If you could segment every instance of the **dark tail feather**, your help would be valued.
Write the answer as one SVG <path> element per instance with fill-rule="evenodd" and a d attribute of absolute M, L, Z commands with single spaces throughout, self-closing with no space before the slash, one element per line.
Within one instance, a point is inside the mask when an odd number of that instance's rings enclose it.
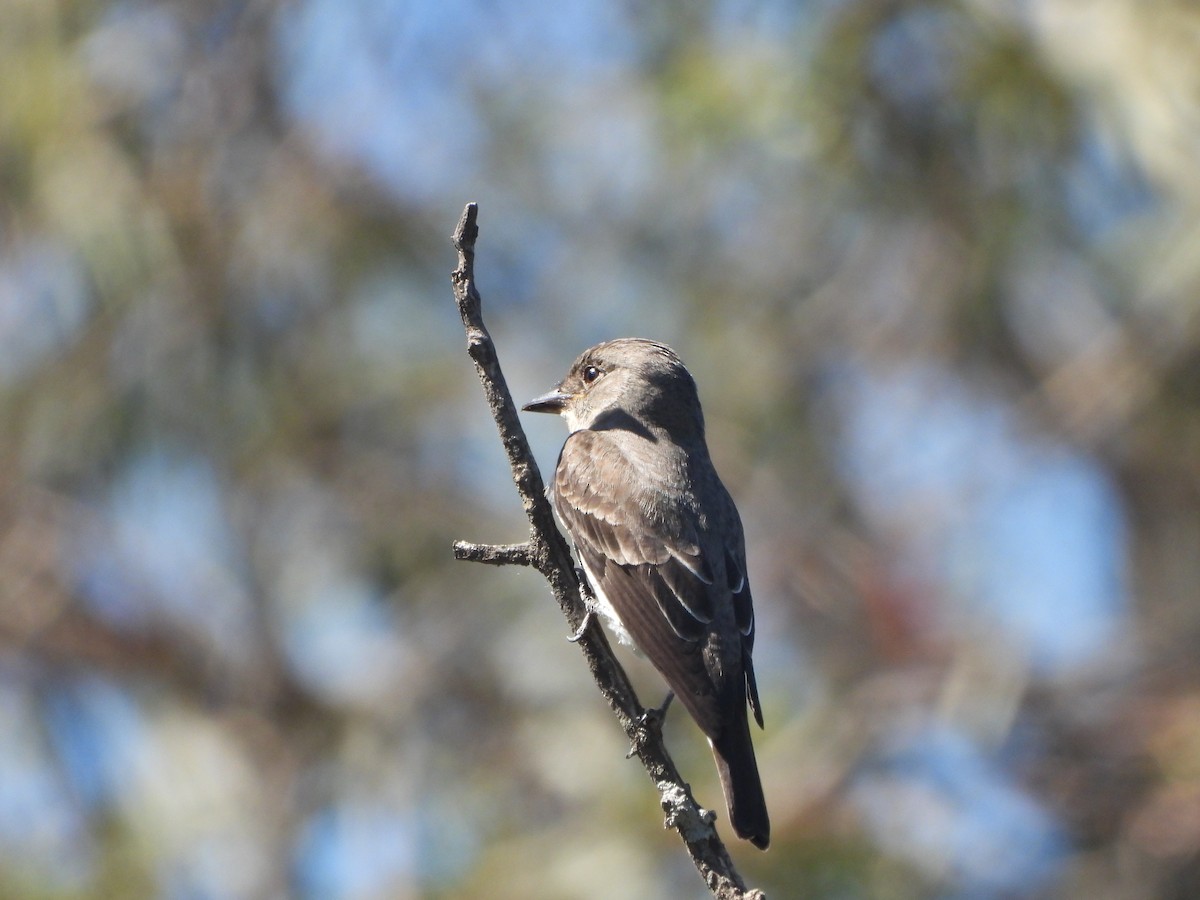
<path fill-rule="evenodd" d="M 739 838 L 748 840 L 760 849 L 765 850 L 769 846 L 770 834 L 769 818 L 750 734 L 748 720 L 743 707 L 742 714 L 719 740 L 710 742 L 712 747 L 733 830 Z"/>

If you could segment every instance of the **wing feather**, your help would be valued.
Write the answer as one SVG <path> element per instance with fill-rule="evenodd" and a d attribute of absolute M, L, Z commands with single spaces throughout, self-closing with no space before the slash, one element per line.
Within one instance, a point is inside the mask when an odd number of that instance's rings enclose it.
<path fill-rule="evenodd" d="M 653 485 L 636 490 L 633 485 L 641 483 L 634 465 L 625 455 L 611 432 L 580 431 L 570 435 L 561 452 L 554 485 L 555 508 L 575 541 L 623 566 L 656 566 L 661 582 L 650 587 L 650 592 L 681 637 L 698 638 L 713 618 L 713 566 L 701 549 L 698 535 L 688 516 L 662 500 L 662 492 Z"/>
<path fill-rule="evenodd" d="M 656 468 L 630 456 L 639 451 L 638 438 L 619 438 L 614 431 L 578 431 L 569 436 L 561 452 L 552 491 L 554 508 L 571 536 L 586 570 L 597 583 L 592 586 L 607 600 L 634 642 L 660 672 L 708 737 L 719 738 L 728 720 L 728 703 L 748 701 L 760 726 L 762 718 L 749 655 L 753 642 L 753 615 L 742 546 L 723 549 L 714 561 L 704 550 L 693 511 L 674 508 L 663 487 L 648 475 Z M 730 617 L 730 605 L 742 648 L 733 679 L 726 674 L 723 653 L 711 627 L 719 607 Z"/>

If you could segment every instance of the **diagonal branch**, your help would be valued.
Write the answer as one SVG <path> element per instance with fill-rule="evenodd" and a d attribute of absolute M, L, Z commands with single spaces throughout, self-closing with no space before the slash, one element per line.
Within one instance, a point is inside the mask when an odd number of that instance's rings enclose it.
<path fill-rule="evenodd" d="M 667 753 L 653 716 L 647 716 L 599 625 L 587 613 L 570 550 L 555 523 L 542 480 L 497 359 L 495 347 L 482 319 L 481 299 L 474 282 L 474 246 L 478 235 L 476 203 L 467 204 L 452 239 L 458 252 L 458 266 L 451 276 L 455 296 L 466 332 L 469 356 L 473 359 L 506 452 L 521 501 L 530 522 L 530 538 L 527 544 L 495 546 L 455 542 L 455 558 L 498 564 L 532 565 L 545 577 L 574 634 L 598 688 L 617 717 L 633 749 L 658 789 L 667 824 L 679 833 L 699 873 L 717 900 L 765 900 L 760 890 L 747 891 L 713 825 L 714 815 L 698 806 Z"/>

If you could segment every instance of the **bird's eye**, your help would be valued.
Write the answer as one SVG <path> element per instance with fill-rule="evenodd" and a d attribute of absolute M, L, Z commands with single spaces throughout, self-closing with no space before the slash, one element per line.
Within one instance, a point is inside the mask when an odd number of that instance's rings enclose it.
<path fill-rule="evenodd" d="M 587 366 L 583 371 L 582 375 L 584 382 L 589 384 L 595 381 L 601 374 L 600 370 L 594 366 Z"/>

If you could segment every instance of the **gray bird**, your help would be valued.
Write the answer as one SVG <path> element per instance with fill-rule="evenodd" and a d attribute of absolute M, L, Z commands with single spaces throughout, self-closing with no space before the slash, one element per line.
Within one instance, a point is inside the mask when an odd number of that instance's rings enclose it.
<path fill-rule="evenodd" d="M 769 820 L 749 729 L 747 701 L 760 728 L 764 724 L 752 666 L 754 621 L 742 526 L 736 507 L 714 469 L 706 445 L 702 412 L 694 380 L 672 348 L 649 340 L 629 338 L 605 342 L 583 352 L 554 390 L 524 405 L 523 410 L 562 414 L 571 432 L 562 448 L 550 492 L 551 503 L 571 538 L 602 613 L 620 640 L 635 647 L 650 660 L 710 741 L 734 832 L 763 850 L 769 845 Z"/>

